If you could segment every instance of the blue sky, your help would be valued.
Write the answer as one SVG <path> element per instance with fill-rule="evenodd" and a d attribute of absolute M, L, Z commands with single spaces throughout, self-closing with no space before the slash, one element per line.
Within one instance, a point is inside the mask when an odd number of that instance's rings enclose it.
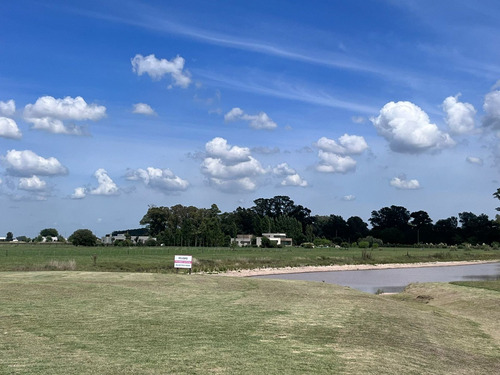
<path fill-rule="evenodd" d="M 223 212 L 251 206 L 256 198 L 286 195 L 320 215 L 359 216 L 368 221 L 372 210 L 395 204 L 413 211 L 426 210 L 434 221 L 468 211 L 494 217 L 497 204 L 492 195 L 499 186 L 500 93 L 500 5 L 495 1 L 294 1 L 71 1 L 21 1 L 3 3 L 0 24 L 0 233 L 34 236 L 43 228 L 54 227 L 67 237 L 78 228 L 88 228 L 101 236 L 114 230 L 138 227 L 149 205 L 193 205 L 206 208 L 215 202 Z"/>

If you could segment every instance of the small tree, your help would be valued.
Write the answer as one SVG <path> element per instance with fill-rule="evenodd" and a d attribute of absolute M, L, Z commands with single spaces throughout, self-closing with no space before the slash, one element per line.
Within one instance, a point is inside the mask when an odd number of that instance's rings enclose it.
<path fill-rule="evenodd" d="M 97 243 L 97 237 L 88 229 L 79 229 L 74 232 L 68 239 L 73 245 L 78 246 L 95 246 Z"/>
<path fill-rule="evenodd" d="M 6 240 L 7 242 L 11 242 L 13 239 L 13 233 L 11 232 L 7 232 L 6 236 Z"/>

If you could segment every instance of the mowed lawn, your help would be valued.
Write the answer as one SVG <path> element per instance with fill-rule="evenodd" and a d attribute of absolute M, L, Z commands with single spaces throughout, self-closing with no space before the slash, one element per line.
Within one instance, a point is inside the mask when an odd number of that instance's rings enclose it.
<path fill-rule="evenodd" d="M 371 295 L 343 287 L 321 283 L 255 279 L 210 275 L 83 272 L 10 272 L 0 273 L 0 374 L 356 374 L 500 374 L 500 291 L 494 286 L 489 288 L 444 284 L 418 284 L 399 295 Z"/>

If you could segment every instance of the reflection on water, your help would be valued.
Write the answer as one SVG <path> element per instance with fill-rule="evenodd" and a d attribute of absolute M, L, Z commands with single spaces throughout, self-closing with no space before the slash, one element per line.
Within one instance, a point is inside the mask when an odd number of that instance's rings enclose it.
<path fill-rule="evenodd" d="M 400 292 L 410 283 L 423 282 L 479 281 L 500 279 L 500 263 L 493 263 L 453 266 L 445 266 L 391 269 L 371 270 L 341 271 L 315 272 L 259 276 L 254 276 L 260 278 L 283 279 L 292 280 L 315 281 L 347 286 L 366 292 L 371 293 L 382 291 L 387 293 Z"/>

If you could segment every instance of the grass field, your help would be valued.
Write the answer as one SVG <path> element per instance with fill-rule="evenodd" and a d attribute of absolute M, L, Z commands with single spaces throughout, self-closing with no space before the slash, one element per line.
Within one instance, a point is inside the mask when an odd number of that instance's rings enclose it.
<path fill-rule="evenodd" d="M 489 289 L 449 284 L 417 284 L 401 294 L 376 296 L 329 284 L 241 278 L 207 275 L 175 275 L 136 273 L 75 272 L 1 272 L 0 277 L 0 374 L 334 374 L 500 374 L 500 294 L 497 284 Z"/>
<path fill-rule="evenodd" d="M 217 272 L 229 270 L 277 267 L 321 266 L 328 265 L 398 263 L 410 263 L 436 261 L 471 260 L 491 260 L 500 259 L 500 250 L 460 249 L 381 248 L 368 251 L 363 258 L 362 249 L 356 248 L 345 249 L 325 248 L 306 249 L 297 247 L 276 249 L 244 248 L 231 249 L 225 248 L 135 247 L 130 248 L 116 247 L 77 247 L 70 245 L 32 244 L 1 244 L 0 249 L 0 271 L 29 271 L 52 270 L 155 272 L 167 273 L 173 271 L 173 259 L 175 254 L 184 254 L 193 255 L 194 259 L 193 272 Z"/>

